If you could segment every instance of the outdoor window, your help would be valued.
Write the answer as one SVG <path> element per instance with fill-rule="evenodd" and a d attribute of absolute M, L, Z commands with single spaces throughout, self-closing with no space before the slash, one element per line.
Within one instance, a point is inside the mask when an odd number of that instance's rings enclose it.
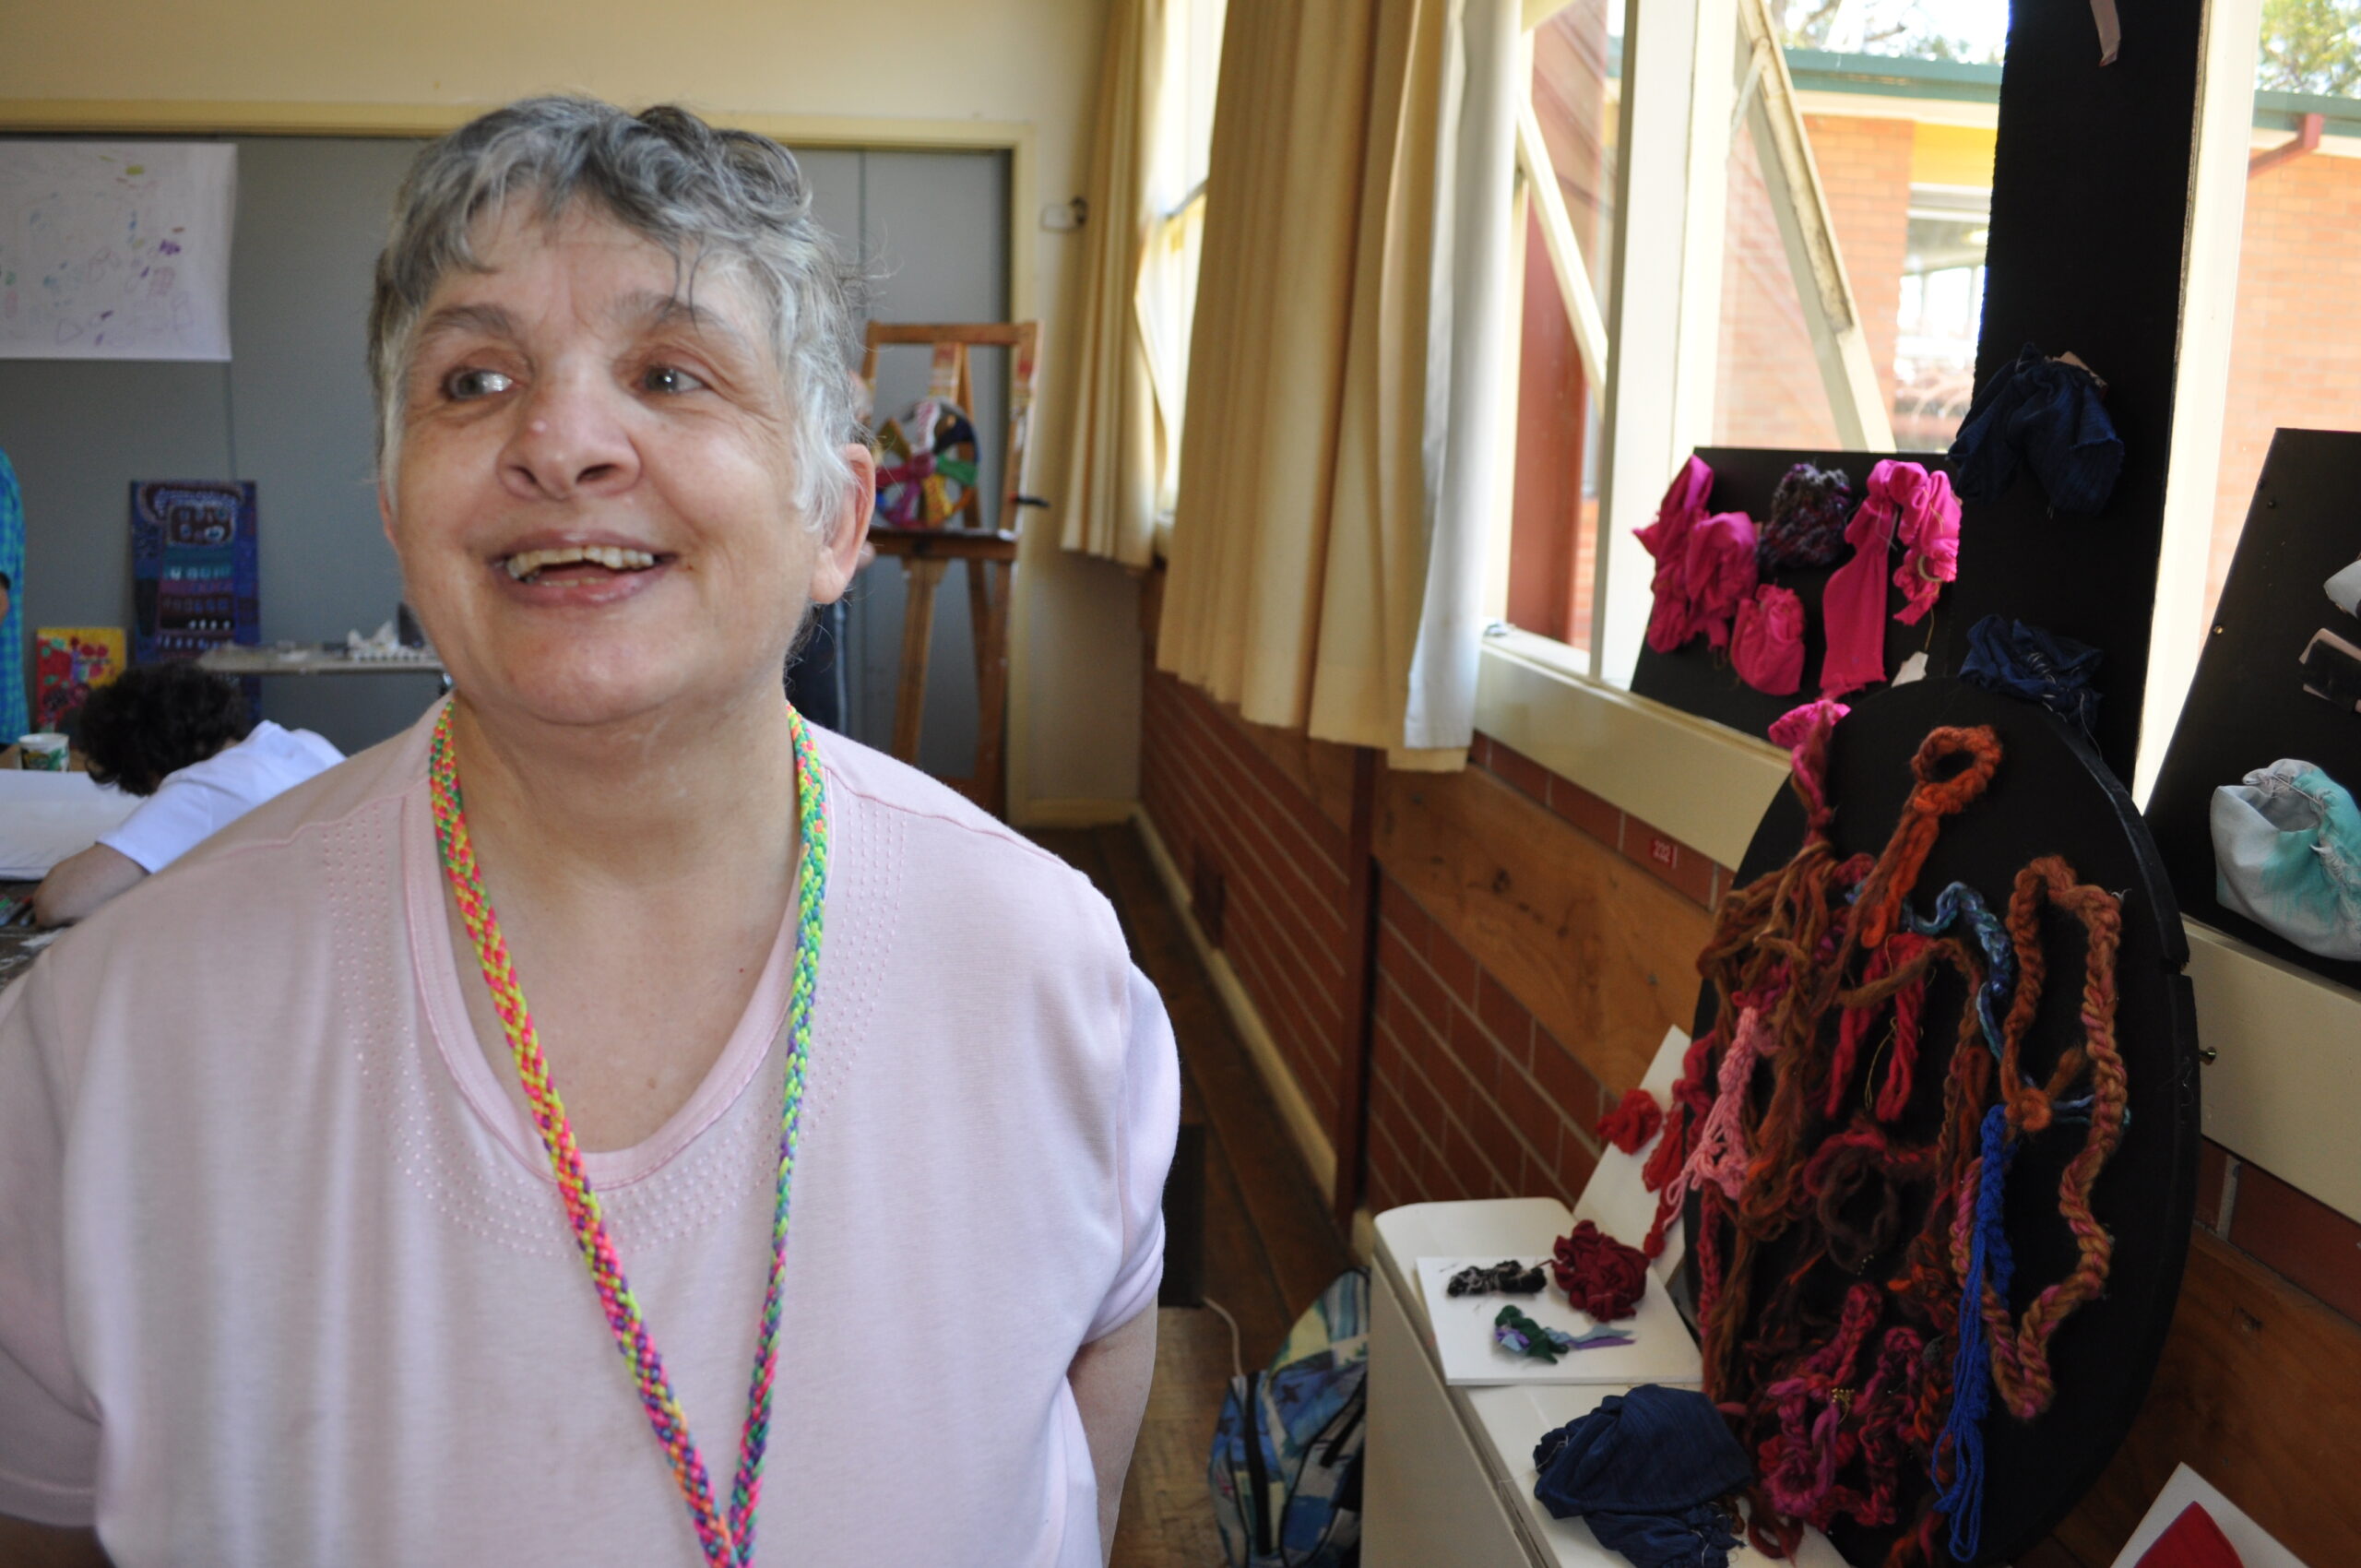
<path fill-rule="evenodd" d="M 1157 123 L 1150 130 L 1149 201 L 1158 216 L 1142 253 L 1134 304 L 1164 436 L 1157 454 L 1157 510 L 1159 529 L 1169 529 L 1177 494 L 1191 339 L 1208 189 L 1206 181 L 1226 0 L 1176 0 L 1164 8 L 1163 74 Z"/>
<path fill-rule="evenodd" d="M 1547 203 L 1528 187 L 1518 373 L 1516 446 L 1506 618 L 1512 625 L 1579 647 L 1589 644 L 1597 522 L 1600 391 L 1586 373 L 1577 327 L 1566 305 L 1566 289 L 1549 252 Z M 1622 7 L 1619 0 L 1574 0 L 1536 27 L 1532 35 L 1531 118 L 1548 167 L 1526 159 L 1525 178 L 1553 181 L 1594 302 L 1609 297 L 1618 112 L 1616 69 Z"/>
<path fill-rule="evenodd" d="M 2273 433 L 2280 428 L 2361 430 L 2361 4 L 2354 0 L 2264 0 L 2262 14 L 2228 374 L 2204 600 L 2204 619 L 2210 624 Z"/>
<path fill-rule="evenodd" d="M 1945 3 L 1797 0 L 1779 14 L 1780 37 L 1801 124 L 1874 378 L 1874 410 L 1860 410 L 1869 445 L 1920 452 L 1947 449 L 1972 397 L 2001 61 L 2008 18 L 2005 0 L 1949 0 Z M 1841 321 L 1824 308 L 1816 279 L 1795 265 L 1796 196 L 1775 172 L 1764 73 L 1741 40 L 1736 65 L 1739 87 L 1728 163 L 1719 339 L 1709 440 L 1717 445 L 1846 447 L 1823 362 Z"/>

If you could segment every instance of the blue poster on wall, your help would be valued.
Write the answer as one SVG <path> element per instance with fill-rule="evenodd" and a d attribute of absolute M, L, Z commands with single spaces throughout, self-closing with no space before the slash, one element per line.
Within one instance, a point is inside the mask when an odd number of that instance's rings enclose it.
<path fill-rule="evenodd" d="M 252 481 L 134 481 L 131 486 L 136 663 L 197 658 L 214 646 L 259 642 L 256 487 Z"/>

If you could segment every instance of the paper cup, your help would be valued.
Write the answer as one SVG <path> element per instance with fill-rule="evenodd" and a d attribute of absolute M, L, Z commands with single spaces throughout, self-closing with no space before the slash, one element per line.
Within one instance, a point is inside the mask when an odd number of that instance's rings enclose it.
<path fill-rule="evenodd" d="M 64 733 L 39 732 L 22 735 L 18 742 L 21 752 L 23 767 L 30 770 L 64 771 L 67 769 L 68 739 Z"/>

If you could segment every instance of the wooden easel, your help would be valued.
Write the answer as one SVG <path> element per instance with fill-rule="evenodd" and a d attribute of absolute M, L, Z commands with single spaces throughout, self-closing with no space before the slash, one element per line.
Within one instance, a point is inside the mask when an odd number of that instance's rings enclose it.
<path fill-rule="evenodd" d="M 1020 535 L 1014 526 L 1026 499 L 1020 494 L 1033 392 L 1038 322 L 1000 324 L 869 324 L 861 374 L 864 386 L 874 389 L 879 349 L 893 345 L 928 345 L 934 350 L 928 395 L 950 398 L 973 414 L 969 350 L 976 346 L 1005 347 L 1013 350 L 1000 529 L 985 528 L 979 490 L 971 488 L 959 507 L 963 525 L 929 529 L 872 527 L 871 538 L 879 554 L 901 560 L 905 582 L 903 634 L 891 753 L 914 766 L 918 757 L 936 588 L 949 562 L 965 561 L 979 692 L 979 731 L 973 776 L 945 780 L 993 815 L 1005 814 L 1003 753 L 1007 686 L 1008 610 Z"/>

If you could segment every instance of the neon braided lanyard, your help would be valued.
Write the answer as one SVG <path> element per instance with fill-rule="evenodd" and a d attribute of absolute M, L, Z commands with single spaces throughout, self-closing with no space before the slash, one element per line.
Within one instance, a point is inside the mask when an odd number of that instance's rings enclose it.
<path fill-rule="evenodd" d="M 829 846 L 823 778 L 814 744 L 801 716 L 789 708 L 795 759 L 801 852 L 797 895 L 797 944 L 791 981 L 771 1257 L 728 1516 L 719 1515 L 707 1471 L 623 1271 L 562 1099 L 553 1085 L 492 904 L 484 894 L 463 811 L 446 706 L 433 733 L 430 769 L 433 812 L 440 855 L 508 1041 L 565 1209 L 609 1324 L 692 1517 L 706 1560 L 716 1568 L 749 1568 L 753 1556 L 777 1360 L 792 1171 L 809 1058 Z"/>

